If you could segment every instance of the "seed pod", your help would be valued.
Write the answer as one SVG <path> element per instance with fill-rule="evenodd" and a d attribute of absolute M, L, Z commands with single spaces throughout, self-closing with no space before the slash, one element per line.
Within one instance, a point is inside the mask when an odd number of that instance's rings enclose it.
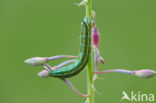
<path fill-rule="evenodd" d="M 47 59 L 42 57 L 32 57 L 34 58 L 30 58 L 24 61 L 26 63 L 31 66 L 36 66 L 41 65 L 47 62 Z"/>
<path fill-rule="evenodd" d="M 141 78 L 150 78 L 156 74 L 156 71 L 152 70 L 144 69 L 145 70 L 141 70 L 133 71 L 133 75 L 134 75 Z"/>

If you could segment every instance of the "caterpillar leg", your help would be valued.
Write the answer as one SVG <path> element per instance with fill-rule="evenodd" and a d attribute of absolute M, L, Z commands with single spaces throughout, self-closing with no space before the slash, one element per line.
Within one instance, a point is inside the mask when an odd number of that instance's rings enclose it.
<path fill-rule="evenodd" d="M 85 95 L 81 93 L 74 87 L 70 81 L 66 79 L 62 79 L 65 83 L 73 89 L 76 93 L 82 97 L 86 97 L 85 98 L 89 96 L 87 95 Z"/>

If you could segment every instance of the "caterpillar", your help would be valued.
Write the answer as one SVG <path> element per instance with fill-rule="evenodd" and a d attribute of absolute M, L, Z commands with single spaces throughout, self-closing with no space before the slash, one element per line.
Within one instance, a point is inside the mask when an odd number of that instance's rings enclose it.
<path fill-rule="evenodd" d="M 86 66 L 89 60 L 90 55 L 91 51 L 91 19 L 89 18 L 84 18 L 81 24 L 81 28 L 80 43 L 80 52 L 78 58 L 75 63 L 72 64 L 66 67 L 64 67 L 54 70 L 50 70 L 49 73 L 50 76 L 59 78 L 63 79 L 64 78 L 68 78 L 76 75 L 82 71 Z"/>

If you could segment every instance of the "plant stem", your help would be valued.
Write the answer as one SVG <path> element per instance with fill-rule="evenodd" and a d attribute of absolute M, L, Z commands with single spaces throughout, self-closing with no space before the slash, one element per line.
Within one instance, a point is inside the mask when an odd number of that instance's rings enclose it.
<path fill-rule="evenodd" d="M 94 74 L 93 73 L 93 50 L 91 50 L 91 56 L 88 63 L 87 78 L 87 83 L 88 87 L 87 85 L 88 92 L 88 96 L 89 95 L 87 99 L 88 101 L 88 103 L 94 103 L 94 95 L 93 82 L 94 82 L 93 79 Z M 91 8 L 91 0 L 87 0 L 86 7 L 86 16 L 87 18 L 91 18 L 92 17 Z"/>
<path fill-rule="evenodd" d="M 93 82 L 94 84 L 93 78 L 94 74 L 93 73 L 93 65 L 92 67 L 93 63 L 93 51 L 91 51 L 91 56 L 89 60 L 88 64 L 87 77 L 88 75 L 87 79 L 88 91 L 88 99 L 87 97 L 88 103 L 94 103 L 94 91 L 93 84 L 94 86 Z"/>
<path fill-rule="evenodd" d="M 87 0 L 86 7 L 86 17 L 91 18 L 92 15 L 91 10 L 91 5 L 92 7 L 91 2 L 91 0 Z"/>

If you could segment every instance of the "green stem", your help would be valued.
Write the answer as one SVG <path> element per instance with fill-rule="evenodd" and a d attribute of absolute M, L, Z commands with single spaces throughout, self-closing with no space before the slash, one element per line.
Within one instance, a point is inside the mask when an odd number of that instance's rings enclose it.
<path fill-rule="evenodd" d="M 89 95 L 87 99 L 88 99 L 88 103 L 94 103 L 94 91 L 93 84 L 94 86 L 93 82 L 94 84 L 93 78 L 94 74 L 93 73 L 93 65 L 92 67 L 93 61 L 93 51 L 91 51 L 91 56 L 89 60 L 88 64 L 87 77 L 88 75 L 87 79 L 88 91 L 88 95 Z"/>
<path fill-rule="evenodd" d="M 91 2 L 91 0 L 87 0 L 86 7 L 86 17 L 91 18 L 92 15 L 91 10 L 91 5 L 92 7 Z"/>
<path fill-rule="evenodd" d="M 93 63 L 93 52 L 91 49 L 91 56 L 88 63 L 87 78 L 87 83 L 88 87 L 87 85 L 88 89 L 88 95 L 89 95 L 87 99 L 88 99 L 88 103 L 94 103 L 94 95 L 93 82 L 94 82 L 93 79 L 94 74 L 93 73 L 93 65 L 92 67 Z M 86 16 L 87 18 L 91 18 L 92 17 L 91 8 L 91 0 L 87 0 L 86 7 Z"/>

